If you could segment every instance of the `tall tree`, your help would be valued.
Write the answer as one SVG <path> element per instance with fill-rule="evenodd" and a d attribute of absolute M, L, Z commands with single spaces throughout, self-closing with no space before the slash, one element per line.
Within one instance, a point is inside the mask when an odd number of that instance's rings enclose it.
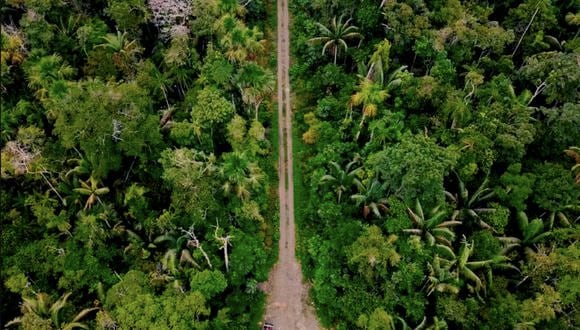
<path fill-rule="evenodd" d="M 231 152 L 223 155 L 222 160 L 222 164 L 220 168 L 220 173 L 224 183 L 222 186 L 223 191 L 226 195 L 233 194 L 241 200 L 247 200 L 252 194 L 252 189 L 254 191 L 262 185 L 264 178 L 264 174 L 258 165 L 250 160 L 245 153 L 235 152 Z"/>
<path fill-rule="evenodd" d="M 71 293 L 67 293 L 63 295 L 57 300 L 54 303 L 46 293 L 38 293 L 35 298 L 23 298 L 23 303 L 21 307 L 23 315 L 7 323 L 6 326 L 19 325 L 24 329 L 53 329 L 54 326 L 58 329 L 69 330 L 76 328 L 82 328 L 87 329 L 88 327 L 80 321 L 91 313 L 100 308 L 90 308 L 84 309 L 75 315 L 70 322 L 64 322 L 61 318 L 63 309 L 66 305 Z"/>
<path fill-rule="evenodd" d="M 372 282 L 380 276 L 386 276 L 389 268 L 397 265 L 401 260 L 401 255 L 397 252 L 394 244 L 397 240 L 397 236 L 393 235 L 385 237 L 378 226 L 373 225 L 366 228 L 362 235 L 346 249 L 347 256 L 350 264 L 355 265 L 359 274 L 363 276 L 367 281 Z"/>
<path fill-rule="evenodd" d="M 388 70 L 390 49 L 391 49 L 391 43 L 386 39 L 375 45 L 375 50 L 371 56 L 368 64 L 369 68 L 366 77 L 368 79 L 372 79 L 373 81 L 377 81 L 383 84 L 385 75 Z"/>
<path fill-rule="evenodd" d="M 334 16 L 329 27 L 327 27 L 317 22 L 315 23 L 319 29 L 320 35 L 319 37 L 310 38 L 309 42 L 313 44 L 324 44 L 322 51 L 323 55 L 328 48 L 333 53 L 334 61 L 333 63 L 336 64 L 338 55 L 341 48 L 346 52 L 348 49 L 348 45 L 346 41 L 354 39 L 362 39 L 362 35 L 358 32 L 358 28 L 350 24 L 351 19 L 348 19 L 343 23 L 344 15 L 341 15 L 338 19 Z"/>
<path fill-rule="evenodd" d="M 258 120 L 259 108 L 263 101 L 274 91 L 275 83 L 275 79 L 273 73 L 269 70 L 261 67 L 255 63 L 250 63 L 243 66 L 238 73 L 236 80 L 241 93 L 243 102 L 248 105 L 254 107 L 255 120 Z"/>
<path fill-rule="evenodd" d="M 329 163 L 330 167 L 330 174 L 325 174 L 320 180 L 319 184 L 324 185 L 334 186 L 337 197 L 337 202 L 340 203 L 343 193 L 348 192 L 353 186 L 357 181 L 360 185 L 360 182 L 358 182 L 357 175 L 362 169 L 361 167 L 355 167 L 359 161 L 353 160 L 346 165 L 344 169 L 337 163 L 332 161 Z"/>
<path fill-rule="evenodd" d="M 404 229 L 405 232 L 420 236 L 426 239 L 429 246 L 434 246 L 436 243 L 451 246 L 452 242 L 455 238 L 455 234 L 451 228 L 461 224 L 461 222 L 452 220 L 444 221 L 449 213 L 444 210 L 440 210 L 441 205 L 439 205 L 434 208 L 426 215 L 419 200 L 417 199 L 414 211 L 410 208 L 407 209 L 410 217 L 415 225 L 415 228 L 411 229 Z"/>
<path fill-rule="evenodd" d="M 379 108 L 389 95 L 386 90 L 383 89 L 382 85 L 367 78 L 360 81 L 357 92 L 353 94 L 350 100 L 350 106 L 357 106 L 362 105 L 362 116 L 359 125 L 359 130 L 355 138 L 358 139 L 365 120 L 367 117 L 372 118 L 376 116 Z"/>
<path fill-rule="evenodd" d="M 371 213 L 378 218 L 382 218 L 382 214 L 386 213 L 388 209 L 387 206 L 387 199 L 385 195 L 385 185 L 380 183 L 377 179 L 373 179 L 368 183 L 361 183 L 357 184 L 358 193 L 351 195 L 351 200 L 355 201 L 358 207 L 362 205 L 362 213 L 364 218 L 367 218 Z"/>
<path fill-rule="evenodd" d="M 492 213 L 496 211 L 495 209 L 481 204 L 488 201 L 495 196 L 495 192 L 486 186 L 490 180 L 486 177 L 473 194 L 470 194 L 464 183 L 457 174 L 458 188 L 459 186 L 458 192 L 454 193 L 445 190 L 445 194 L 453 204 L 455 209 L 451 218 L 453 220 L 461 221 L 468 226 L 475 224 L 482 228 L 494 230 L 493 228 L 482 219 L 481 215 L 484 213 Z"/>

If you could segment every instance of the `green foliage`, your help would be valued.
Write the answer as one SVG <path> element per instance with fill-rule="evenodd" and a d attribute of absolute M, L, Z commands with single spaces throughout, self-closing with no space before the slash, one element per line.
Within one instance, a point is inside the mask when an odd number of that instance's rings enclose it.
<path fill-rule="evenodd" d="M 206 129 L 210 129 L 228 121 L 234 113 L 234 108 L 232 104 L 222 96 L 218 89 L 213 87 L 206 87 L 197 95 L 196 103 L 193 107 L 191 114 L 192 114 L 192 121 L 195 127 L 198 127 Z"/>
<path fill-rule="evenodd" d="M 509 1 L 407 0 L 372 1 L 298 0 L 291 2 L 292 100 L 297 135 L 308 144 L 294 144 L 297 211 L 300 216 L 297 248 L 322 323 L 329 328 L 484 328 L 578 329 L 580 323 L 578 222 L 580 196 L 576 147 L 579 140 L 578 2 L 542 0 Z M 275 167 L 269 135 L 277 132 L 271 121 L 275 80 L 270 8 L 264 1 L 186 1 L 104 0 L 90 1 L 8 0 L 2 10 L 0 42 L 1 148 L 0 249 L 1 316 L 24 329 L 90 328 L 191 329 L 253 329 L 262 315 L 265 296 L 258 289 L 274 259 L 272 245 Z M 186 5 L 187 11 L 178 13 L 174 3 Z M 154 6 L 171 6 L 165 13 Z"/>
<path fill-rule="evenodd" d="M 103 38 L 107 33 L 108 29 L 104 21 L 97 18 L 94 18 L 89 21 L 77 29 L 76 33 L 76 37 L 78 41 L 80 46 L 86 54 L 97 45 L 101 43 Z"/>
<path fill-rule="evenodd" d="M 577 2 L 527 1 L 484 2 L 451 0 L 435 1 L 392 0 L 375 2 L 298 0 L 293 9 L 293 83 L 299 132 L 309 146 L 296 157 L 307 180 L 301 184 L 311 188 L 305 199 L 307 218 L 300 231 L 308 251 L 303 261 L 307 276 L 312 279 L 314 300 L 324 325 L 334 328 L 371 328 L 371 318 L 382 319 L 380 326 L 410 328 L 559 328 L 578 327 L 577 290 L 572 287 L 575 263 L 563 255 L 565 250 L 571 255 L 577 237 L 578 195 L 577 119 L 578 83 Z M 368 263 L 389 241 L 388 236 L 368 230 L 380 228 L 400 238 L 391 244 L 401 259 L 396 266 L 380 270 Z M 360 44 L 354 49 L 346 38 L 342 47 L 334 47 L 332 39 L 312 38 L 324 28 L 331 32 L 349 18 Z M 329 66 L 322 55 L 309 45 L 318 41 L 326 45 L 323 51 L 348 49 L 348 55 Z M 333 245 L 346 223 L 365 232 L 350 238 L 344 247 Z M 356 173 L 343 167 L 353 158 L 362 166 Z M 389 75 L 388 67 L 400 68 Z M 560 265 L 572 265 L 564 270 Z"/>
<path fill-rule="evenodd" d="M 481 214 L 482 221 L 491 226 L 495 232 L 500 233 L 498 234 L 503 234 L 506 226 L 508 225 L 510 216 L 510 211 L 508 208 L 496 203 L 491 202 L 488 206 L 495 211 Z"/>
<path fill-rule="evenodd" d="M 107 293 L 107 307 L 112 317 L 119 327 L 131 327 L 169 329 L 183 328 L 200 329 L 206 329 L 209 323 L 205 320 L 210 312 L 207 306 L 205 297 L 198 291 L 183 293 L 169 287 L 161 296 L 154 295 L 145 274 L 137 271 L 129 271 L 119 283 L 114 285 Z"/>
<path fill-rule="evenodd" d="M 230 262 L 229 279 L 233 285 L 237 285 L 246 284 L 246 281 L 250 275 L 258 281 L 265 281 L 267 277 L 267 258 L 265 250 L 258 237 L 254 237 L 238 232 L 232 233 L 237 237 L 230 256 Z"/>
<path fill-rule="evenodd" d="M 556 101 L 561 102 L 578 102 L 578 92 L 577 87 L 580 83 L 580 74 L 577 69 L 578 53 L 547 52 L 536 54 L 527 58 L 526 63 L 522 68 L 521 75 L 535 85 L 537 91 L 538 87 L 546 97 L 546 102 L 550 104 Z M 540 85 L 544 82 L 544 86 Z"/>
<path fill-rule="evenodd" d="M 11 292 L 22 294 L 29 284 L 27 277 L 22 273 L 18 273 L 18 274 L 10 276 L 5 282 L 4 284 Z"/>
<path fill-rule="evenodd" d="M 144 195 L 147 192 L 146 188 L 134 183 L 127 190 L 124 197 L 124 205 L 128 207 L 129 210 L 128 215 L 135 219 L 140 220 L 147 218 L 149 211 L 149 207 L 148 202 Z"/>
<path fill-rule="evenodd" d="M 527 205 L 526 201 L 533 191 L 533 188 L 535 177 L 529 173 L 521 174 L 521 164 L 516 163 L 510 165 L 505 173 L 499 178 L 502 186 L 495 189 L 496 194 L 501 201 L 507 205 L 514 208 L 518 211 L 524 211 Z"/>
<path fill-rule="evenodd" d="M 365 231 L 351 246 L 346 249 L 347 256 L 350 264 L 356 266 L 358 271 L 367 281 L 371 282 L 378 277 L 386 276 L 387 269 L 397 265 L 401 258 L 394 248 L 393 243 L 397 240 L 397 236 L 392 235 L 387 238 L 384 237 L 379 227 L 375 226 L 369 226 Z"/>
<path fill-rule="evenodd" d="M 234 69 L 233 65 L 221 54 L 213 49 L 209 49 L 206 59 L 201 69 L 200 82 L 209 82 L 221 87 L 221 86 L 225 87 L 230 84 Z"/>
<path fill-rule="evenodd" d="M 402 201 L 396 197 L 392 196 L 387 201 L 389 208 L 386 218 L 384 222 L 384 227 L 388 233 L 396 234 L 397 235 L 405 229 L 412 227 L 412 221 L 408 215 L 407 208 L 406 204 Z"/>
<path fill-rule="evenodd" d="M 205 270 L 201 272 L 196 272 L 190 276 L 190 286 L 193 290 L 198 291 L 203 294 L 203 296 L 209 299 L 213 298 L 216 295 L 222 293 L 227 286 L 227 281 L 224 275 L 220 271 L 216 270 L 213 271 Z"/>
<path fill-rule="evenodd" d="M 510 328 L 515 326 L 521 318 L 520 311 L 521 306 L 520 303 L 514 295 L 506 291 L 504 294 L 496 296 L 490 300 L 487 312 L 484 316 L 488 324 L 493 325 L 499 328 Z"/>
<path fill-rule="evenodd" d="M 182 148 L 184 149 L 166 150 L 162 152 L 160 162 L 163 168 L 162 178 L 172 189 L 172 204 L 187 214 L 194 214 L 199 219 L 204 209 L 210 208 L 216 203 L 212 199 L 210 187 L 212 183 L 212 175 L 216 170 L 214 163 L 216 158 L 212 155 L 206 155 L 200 151 Z"/>
<path fill-rule="evenodd" d="M 26 69 L 29 87 L 30 87 L 36 90 L 35 94 L 39 99 L 44 100 L 48 97 L 48 94 L 51 89 L 56 83 L 64 80 L 70 77 L 75 73 L 74 68 L 63 62 L 62 57 L 56 54 L 48 56 L 44 56 L 33 62 L 27 62 Z"/>
<path fill-rule="evenodd" d="M 407 133 L 402 138 L 401 142 L 387 147 L 382 151 L 369 156 L 367 166 L 376 170 L 390 191 L 400 196 L 405 202 L 409 203 L 417 198 L 424 201 L 425 205 L 432 206 L 443 200 L 443 180 L 457 160 L 458 156 L 457 152 L 451 149 L 441 147 L 431 138 L 420 135 L 412 135 Z"/>
<path fill-rule="evenodd" d="M 560 156 L 562 151 L 576 144 L 580 139 L 580 134 L 575 128 L 580 125 L 580 105 L 577 103 L 565 103 L 562 107 L 556 108 L 541 108 L 542 114 L 546 116 L 542 126 L 538 129 L 540 137 L 537 147 L 543 155 L 554 157 Z"/>
<path fill-rule="evenodd" d="M 478 322 L 478 315 L 475 313 L 478 309 L 479 305 L 475 299 L 471 298 L 466 301 L 457 300 L 455 296 L 450 296 L 446 295 L 437 299 L 437 314 L 451 324 L 455 324 L 461 328 L 466 329 L 474 327 Z"/>
<path fill-rule="evenodd" d="M 553 288 L 547 285 L 542 285 L 541 288 L 543 292 L 534 299 L 528 299 L 523 302 L 521 308 L 522 308 L 521 312 L 522 318 L 524 322 L 529 322 L 532 324 L 536 324 L 542 321 L 547 321 L 555 318 L 555 311 L 560 309 L 560 296 Z"/>
<path fill-rule="evenodd" d="M 474 249 L 473 258 L 481 260 L 490 259 L 498 255 L 501 251 L 501 245 L 499 240 L 492 234 L 488 231 L 479 231 L 471 237 L 473 240 L 475 246 L 477 246 L 477 249 Z"/>
<path fill-rule="evenodd" d="M 112 0 L 107 0 L 108 5 L 106 12 L 116 23 L 119 30 L 135 30 L 142 24 L 146 23 L 149 19 L 150 13 L 146 3 L 144 0 L 124 0 L 120 1 Z"/>
<path fill-rule="evenodd" d="M 534 194 L 531 199 L 540 207 L 545 210 L 552 211 L 559 211 L 572 204 L 577 203 L 580 198 L 580 191 L 574 183 L 572 173 L 562 166 L 558 164 L 545 162 L 547 163 L 535 165 L 533 173 L 537 174 L 537 179 L 534 186 Z"/>
<path fill-rule="evenodd" d="M 357 326 L 364 329 L 375 330 L 390 330 L 395 329 L 394 321 L 393 317 L 381 308 L 377 308 L 369 315 L 363 314 L 358 318 L 357 322 Z"/>
<path fill-rule="evenodd" d="M 124 156 L 140 157 L 143 162 L 150 158 L 143 152 L 161 145 L 161 138 L 158 127 L 158 117 L 151 113 L 151 103 L 146 93 L 134 83 L 122 83 L 118 84 L 104 83 L 98 80 L 91 80 L 85 82 L 69 84 L 65 95 L 54 100 L 50 107 L 56 117 L 55 131 L 61 139 L 64 147 L 70 149 L 77 147 L 86 155 L 87 159 L 94 167 L 94 175 L 98 177 L 105 177 L 110 171 L 118 169 Z"/>
<path fill-rule="evenodd" d="M 215 328 L 254 328 L 265 303 L 264 295 L 257 291 L 258 283 L 265 281 L 273 259 L 271 236 L 274 226 L 270 210 L 275 204 L 268 176 L 274 170 L 269 136 L 274 79 L 270 68 L 265 66 L 272 50 L 263 39 L 264 2 L 255 0 L 242 6 L 235 1 L 180 1 L 110 0 L 84 1 L 10 0 L 2 8 L 0 43 L 1 132 L 0 136 L 2 195 L 0 199 L 1 226 L 0 243 L 2 274 L 0 313 L 3 323 L 22 315 L 12 323 L 26 329 L 117 328 L 170 329 Z M 241 136 L 226 134 L 237 109 L 242 110 L 236 118 Z M 219 188 L 225 183 L 231 184 L 233 196 Z M 235 194 L 245 186 L 251 194 L 251 201 L 246 193 Z M 60 311 L 48 313 L 54 302 Z M 58 323 L 52 317 L 60 312 Z M 245 114 L 255 114 L 251 121 Z"/>

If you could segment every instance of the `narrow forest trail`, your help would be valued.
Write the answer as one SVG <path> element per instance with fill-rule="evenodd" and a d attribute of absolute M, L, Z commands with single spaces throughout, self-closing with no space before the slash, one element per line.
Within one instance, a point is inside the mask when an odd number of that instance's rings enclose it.
<path fill-rule="evenodd" d="M 268 297 L 264 321 L 273 323 L 276 330 L 290 330 L 297 329 L 312 330 L 320 328 L 312 306 L 308 304 L 308 286 L 303 283 L 301 269 L 295 254 L 294 192 L 292 145 L 292 113 L 290 99 L 290 88 L 289 69 L 290 61 L 289 38 L 289 13 L 287 0 L 277 0 L 277 78 L 278 92 L 277 97 L 278 103 L 279 165 L 280 231 L 278 262 L 271 271 L 267 287 Z"/>

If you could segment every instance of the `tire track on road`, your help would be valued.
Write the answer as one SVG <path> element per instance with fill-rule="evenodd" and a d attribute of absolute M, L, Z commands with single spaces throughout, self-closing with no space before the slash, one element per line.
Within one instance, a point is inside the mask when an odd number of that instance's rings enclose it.
<path fill-rule="evenodd" d="M 285 330 L 297 329 L 302 330 L 314 330 L 320 328 L 314 313 L 314 308 L 308 304 L 308 286 L 302 282 L 302 275 L 300 265 L 296 260 L 295 249 L 294 196 L 292 144 L 292 111 L 290 99 L 290 89 L 289 68 L 290 62 L 289 39 L 289 14 L 287 0 L 278 0 L 277 5 L 278 30 L 277 35 L 277 54 L 278 62 L 277 67 L 278 99 L 279 165 L 278 172 L 279 176 L 280 224 L 279 254 L 277 263 L 271 271 L 267 287 L 268 298 L 264 320 L 273 323 L 276 329 Z"/>

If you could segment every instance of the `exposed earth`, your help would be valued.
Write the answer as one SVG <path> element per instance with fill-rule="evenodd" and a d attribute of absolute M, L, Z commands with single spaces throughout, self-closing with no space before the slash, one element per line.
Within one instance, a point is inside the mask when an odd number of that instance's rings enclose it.
<path fill-rule="evenodd" d="M 308 285 L 302 281 L 301 269 L 295 255 L 294 195 L 293 178 L 292 135 L 292 115 L 290 99 L 290 85 L 288 68 L 290 63 L 289 44 L 289 16 L 287 0 L 278 0 L 277 7 L 278 20 L 277 39 L 277 56 L 278 60 L 277 69 L 278 102 L 279 158 L 279 167 L 280 231 L 278 262 L 271 271 L 269 280 L 265 287 L 268 297 L 264 321 L 272 323 L 277 330 L 303 329 L 308 330 L 320 328 L 314 312 L 313 306 L 309 304 L 308 293 Z"/>

